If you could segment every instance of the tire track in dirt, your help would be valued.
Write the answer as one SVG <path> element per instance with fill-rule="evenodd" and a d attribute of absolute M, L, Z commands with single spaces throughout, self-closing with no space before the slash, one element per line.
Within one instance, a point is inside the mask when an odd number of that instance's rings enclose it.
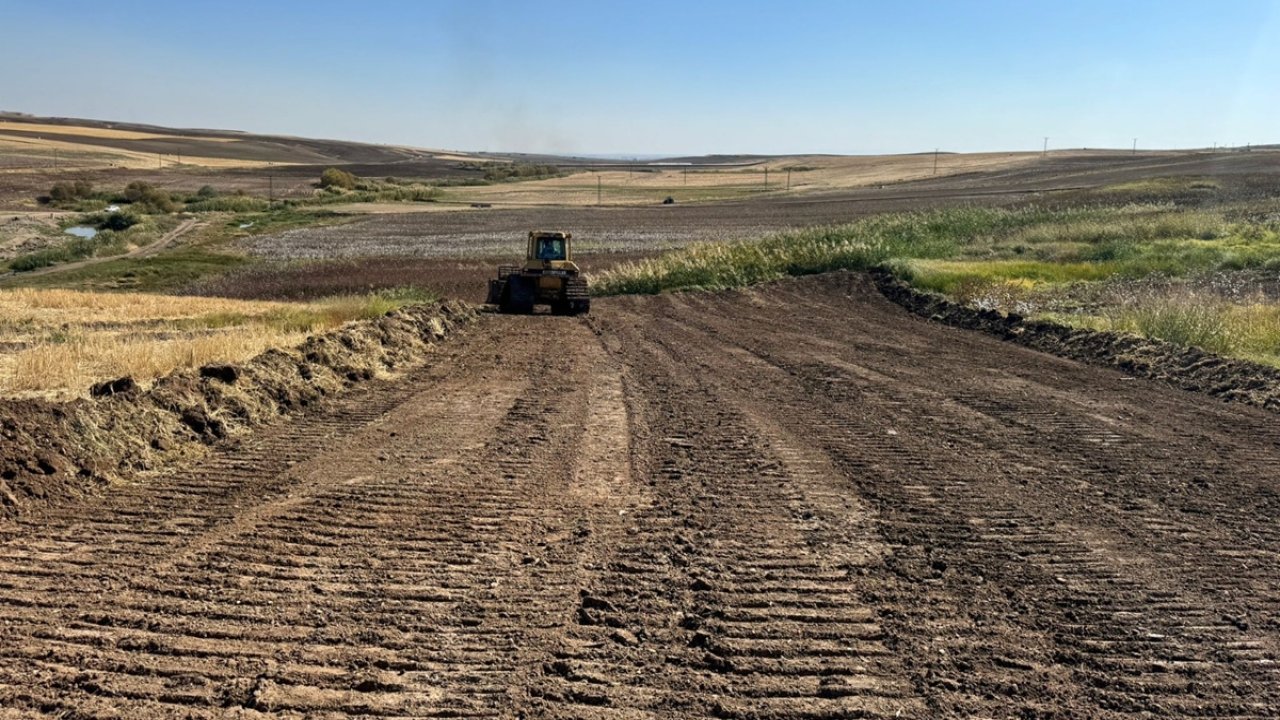
<path fill-rule="evenodd" d="M 1280 577 L 1275 570 L 1280 506 L 1280 432 L 1271 416 L 922 321 L 881 298 L 866 279 L 835 274 L 742 292 L 611 299 L 588 319 L 486 317 L 422 370 L 360 388 L 291 424 L 268 428 L 202 461 L 0 530 L 0 717 L 280 718 L 409 717 L 641 718 L 1054 717 L 1274 717 L 1280 709 Z"/>
<path fill-rule="evenodd" d="M 1217 513 L 1192 513 L 1200 527 L 1164 506 L 1174 480 L 1193 481 L 1211 467 L 1218 476 L 1257 466 L 1218 461 L 1214 453 L 1176 456 L 1151 451 L 1150 438 L 1138 438 L 1084 410 L 1089 401 L 1021 387 L 1007 378 L 992 379 L 963 334 L 928 360 L 956 360 L 952 373 L 902 384 L 902 375 L 916 375 L 888 342 L 889 358 L 868 348 L 879 343 L 875 303 L 815 302 L 809 294 L 773 295 L 762 305 L 778 311 L 741 317 L 742 298 L 730 303 L 697 296 L 671 300 L 662 322 L 644 334 L 703 349 L 714 336 L 732 345 L 723 355 L 708 353 L 708 376 L 722 378 L 749 373 L 741 387 L 763 397 L 762 412 L 780 419 L 824 448 L 864 496 L 880 505 L 885 538 L 901 548 L 890 558 L 907 624 L 899 630 L 936 627 L 937 640 L 911 650 L 911 658 L 949 657 L 926 665 L 917 684 L 934 688 L 934 712 L 988 712 L 981 695 L 1030 713 L 1043 711 L 1047 686 L 1053 707 L 1087 707 L 1094 716 L 1157 709 L 1180 716 L 1264 716 L 1275 704 L 1275 578 L 1268 565 L 1237 564 L 1243 553 L 1253 560 L 1270 557 L 1270 526 L 1244 501 L 1232 509 L 1215 496 L 1216 504 L 1253 530 L 1253 547 L 1243 547 L 1210 519 Z M 959 575 L 976 564 L 980 584 L 1006 584 L 1022 592 L 976 614 L 964 607 L 984 594 Z M 975 433 L 972 413 L 958 412 L 952 397 L 979 397 L 1005 419 L 986 417 L 984 432 Z M 816 353 L 804 333 L 841 338 L 849 362 Z M 1275 476 L 1262 473 L 1244 481 L 1263 494 L 1273 493 Z M 862 314 L 863 332 L 840 331 L 852 310 Z M 794 334 L 783 329 L 797 306 L 807 317 Z M 944 465 L 931 460 L 941 444 L 952 455 Z M 820 317 L 829 303 L 837 325 L 825 326 Z M 936 583 L 951 592 L 919 591 Z M 931 362 L 921 369 L 934 370 L 948 363 Z M 1257 445 L 1245 456 L 1259 461 Z M 1017 432 L 1010 419 L 1032 431 Z M 1090 496 L 1104 496 L 1101 508 Z"/>
<path fill-rule="evenodd" d="M 18 641 L 0 646 L 0 704 L 45 716 L 93 716 L 128 708 L 132 717 L 220 717 L 235 713 L 278 715 L 504 717 L 519 701 L 529 653 L 536 653 L 574 608 L 576 573 L 608 532 L 628 476 L 614 462 L 627 452 L 626 416 L 603 355 L 579 325 L 564 323 L 587 349 L 542 361 L 539 333 L 490 330 L 480 341 L 495 358 L 474 371 L 467 368 L 473 348 L 456 351 L 448 372 L 430 371 L 343 399 L 321 414 L 246 442 L 244 448 L 176 475 L 121 489 L 108 501 L 53 514 L 35 541 L 15 533 L 0 549 L 0 620 Z M 584 415 L 614 429 L 582 442 Z"/>
<path fill-rule="evenodd" d="M 797 437 L 779 434 L 766 418 L 744 414 L 722 398 L 707 378 L 690 371 L 687 346 L 671 346 L 655 335 L 644 342 L 629 333 L 615 350 L 626 360 L 628 385 L 635 415 L 647 430 L 634 461 L 658 500 L 638 514 L 613 563 L 584 596 L 567 651 L 544 669 L 549 681 L 540 692 L 550 704 L 537 714 L 558 717 L 892 717 L 921 710 L 894 657 L 884 646 L 875 611 L 860 599 L 853 579 L 878 553 L 872 526 L 856 499 L 829 486 L 830 468 Z"/>

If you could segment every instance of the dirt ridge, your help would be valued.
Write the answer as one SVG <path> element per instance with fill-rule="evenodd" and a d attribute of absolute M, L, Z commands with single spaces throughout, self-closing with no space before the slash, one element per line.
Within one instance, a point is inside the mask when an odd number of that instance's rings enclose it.
<path fill-rule="evenodd" d="M 1094 365 L 1114 367 L 1132 375 L 1161 381 L 1185 390 L 1202 393 L 1230 402 L 1239 402 L 1280 412 L 1280 370 L 1255 362 L 1224 357 L 1196 348 L 1128 334 L 1075 328 L 1050 321 L 1028 320 L 1019 315 L 967 307 L 937 294 L 919 290 L 885 270 L 877 269 L 870 272 L 876 286 L 885 297 L 917 315 L 955 327 L 980 331 L 1029 348 Z"/>
<path fill-rule="evenodd" d="M 202 453 L 206 448 L 314 404 L 383 373 L 408 368 L 425 358 L 432 346 L 474 320 L 476 311 L 465 303 L 452 301 L 399 309 L 384 316 L 311 337 L 293 349 L 271 349 L 243 363 L 176 371 L 143 390 L 127 378 L 94 388 L 105 396 L 61 402 L 38 400 L 0 400 L 0 522 L 22 515 L 37 507 L 94 492 L 116 480 Z"/>

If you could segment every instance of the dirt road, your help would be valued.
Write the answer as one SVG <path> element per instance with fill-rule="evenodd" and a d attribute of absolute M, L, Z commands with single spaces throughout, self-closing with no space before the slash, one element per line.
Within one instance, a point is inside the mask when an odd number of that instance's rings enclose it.
<path fill-rule="evenodd" d="M 936 717 L 1275 717 L 1280 711 L 1279 433 L 1274 416 L 1035 353 L 908 316 L 856 276 L 834 275 L 742 293 L 602 300 L 590 319 L 488 317 L 421 371 L 360 390 L 301 420 L 266 431 L 206 461 L 0 531 L 0 718 L 408 717 L 751 718 Z"/>

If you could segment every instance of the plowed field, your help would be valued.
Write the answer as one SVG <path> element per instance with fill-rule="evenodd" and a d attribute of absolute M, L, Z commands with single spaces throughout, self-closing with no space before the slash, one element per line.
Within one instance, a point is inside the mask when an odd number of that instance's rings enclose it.
<path fill-rule="evenodd" d="M 857 275 L 831 275 L 741 292 L 602 300 L 588 319 L 489 316 L 420 370 L 358 390 L 295 422 L 271 428 L 201 462 L 0 528 L 0 709 L 1 718 L 524 717 L 528 718 L 1165 717 L 1266 718 L 1280 715 L 1280 525 L 1280 434 L 1273 415 L 1034 352 L 909 316 Z"/>

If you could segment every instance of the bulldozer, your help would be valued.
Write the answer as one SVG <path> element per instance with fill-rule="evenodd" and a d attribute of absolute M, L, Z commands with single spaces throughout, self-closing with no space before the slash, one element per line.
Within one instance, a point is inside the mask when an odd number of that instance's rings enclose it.
<path fill-rule="evenodd" d="M 500 312 L 526 314 L 533 312 L 535 305 L 548 305 L 554 315 L 575 315 L 589 313 L 590 303 L 587 281 L 573 261 L 571 248 L 572 236 L 569 232 L 529 231 L 525 264 L 499 266 L 497 278 L 489 281 L 486 303 L 497 306 Z"/>

